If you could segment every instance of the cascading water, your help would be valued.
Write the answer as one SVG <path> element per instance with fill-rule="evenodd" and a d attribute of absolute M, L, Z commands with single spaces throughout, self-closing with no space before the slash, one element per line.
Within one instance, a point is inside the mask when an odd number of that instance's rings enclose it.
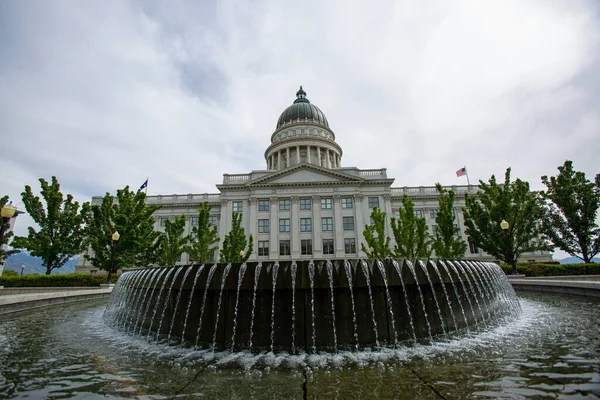
<path fill-rule="evenodd" d="M 166 333 L 167 344 L 174 335 L 183 345 L 197 347 L 201 342 L 213 350 L 226 348 L 230 351 L 245 350 L 273 352 L 282 350 L 294 354 L 334 351 L 341 348 L 358 350 L 362 346 L 380 348 L 387 345 L 399 346 L 405 340 L 433 339 L 455 330 L 506 320 L 519 314 L 520 310 L 514 291 L 501 269 L 496 264 L 468 261 L 462 262 L 442 260 L 412 263 L 408 260 L 373 260 L 377 273 L 363 259 L 355 262 L 337 260 L 306 261 L 260 264 L 253 263 L 203 266 L 199 265 L 137 270 L 124 273 L 119 280 L 104 314 L 105 322 L 116 328 L 157 338 Z M 247 269 L 254 269 L 253 280 L 244 279 Z M 346 278 L 341 283 L 336 274 L 342 267 Z M 220 282 L 212 282 L 218 272 Z M 357 294 L 361 300 L 361 304 L 355 303 Z"/>

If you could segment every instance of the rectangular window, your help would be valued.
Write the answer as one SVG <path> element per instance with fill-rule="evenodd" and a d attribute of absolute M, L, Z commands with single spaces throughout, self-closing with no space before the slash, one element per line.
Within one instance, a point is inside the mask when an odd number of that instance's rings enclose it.
<path fill-rule="evenodd" d="M 479 252 L 479 251 L 478 247 L 473 244 L 470 238 L 468 238 L 469 249 L 471 254 L 478 254 Z"/>
<path fill-rule="evenodd" d="M 423 213 L 422 210 L 414 210 L 414 215 L 419 218 L 423 217 Z"/>
<path fill-rule="evenodd" d="M 312 199 L 308 199 L 304 198 L 305 199 L 300 199 L 300 210 L 311 210 L 312 208 Z"/>
<path fill-rule="evenodd" d="M 352 209 L 353 207 L 353 201 L 352 197 L 342 197 L 341 200 L 341 205 L 343 209 Z"/>
<path fill-rule="evenodd" d="M 432 225 L 431 230 L 432 228 L 432 235 L 434 235 L 435 237 L 437 229 L 437 225 Z"/>
<path fill-rule="evenodd" d="M 290 255 L 290 240 L 280 240 L 280 255 Z"/>
<path fill-rule="evenodd" d="M 269 223 L 269 219 L 259 219 L 258 222 L 258 233 L 269 233 L 269 227 L 270 227 Z"/>
<path fill-rule="evenodd" d="M 430 216 L 433 220 L 434 219 L 436 218 L 438 213 L 438 209 L 431 209 L 430 212 Z"/>
<path fill-rule="evenodd" d="M 334 254 L 334 243 L 333 239 L 323 239 L 323 254 L 327 254 L 332 255 Z"/>
<path fill-rule="evenodd" d="M 269 242 L 267 241 L 258 241 L 258 256 L 269 256 Z"/>
<path fill-rule="evenodd" d="M 312 250 L 312 240 L 308 239 L 306 240 L 302 239 L 304 240 L 301 240 L 301 254 L 304 255 L 312 255 L 313 251 Z"/>
<path fill-rule="evenodd" d="M 165 222 L 166 218 L 165 217 L 161 217 L 160 216 L 159 221 L 160 226 L 165 226 Z"/>
<path fill-rule="evenodd" d="M 345 238 L 344 240 L 345 254 L 352 254 L 356 253 L 356 247 L 355 238 Z"/>
<path fill-rule="evenodd" d="M 218 221 L 218 216 L 209 216 L 208 222 L 213 225 L 217 225 Z"/>
<path fill-rule="evenodd" d="M 232 212 L 239 212 L 239 213 L 243 212 L 243 202 L 241 201 L 233 201 L 232 204 Z"/>
<path fill-rule="evenodd" d="M 322 231 L 333 231 L 333 218 L 331 217 L 322 217 Z"/>
<path fill-rule="evenodd" d="M 303 232 L 312 232 L 312 219 L 310 218 L 301 218 L 300 221 L 300 231 Z"/>
<path fill-rule="evenodd" d="M 369 208 L 373 208 L 378 207 L 379 209 L 379 197 L 368 197 L 368 206 Z"/>
<path fill-rule="evenodd" d="M 354 230 L 354 217 L 350 216 L 348 217 L 343 217 L 343 229 L 346 231 L 350 231 Z"/>
<path fill-rule="evenodd" d="M 332 199 L 330 198 L 322 198 L 321 201 L 321 209 L 332 209 Z"/>
<path fill-rule="evenodd" d="M 291 203 L 290 199 L 282 199 L 280 200 L 279 201 L 279 210 L 282 211 L 286 211 L 290 210 L 290 203 Z"/>
<path fill-rule="evenodd" d="M 283 219 L 279 219 L 279 232 L 290 232 L 290 220 L 289 218 L 285 218 Z"/>
<path fill-rule="evenodd" d="M 270 204 L 268 199 L 259 199 L 258 202 L 258 211 L 269 211 L 270 208 L 269 207 Z"/>
<path fill-rule="evenodd" d="M 191 219 L 191 225 L 194 226 L 198 226 L 198 217 L 196 216 L 192 216 Z"/>

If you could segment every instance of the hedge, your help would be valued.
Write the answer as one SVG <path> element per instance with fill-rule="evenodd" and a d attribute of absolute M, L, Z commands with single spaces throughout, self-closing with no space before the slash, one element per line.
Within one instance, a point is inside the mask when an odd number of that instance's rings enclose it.
<path fill-rule="evenodd" d="M 526 264 L 517 264 L 517 270 L 518 272 L 527 276 L 557 276 L 580 275 L 596 275 L 600 274 L 600 263 L 578 264 L 559 264 L 537 263 L 528 263 Z M 512 268 L 510 265 L 502 264 L 500 265 L 506 274 L 509 275 L 512 273 Z"/>
<path fill-rule="evenodd" d="M 66 274 L 44 275 L 30 274 L 32 275 L 14 276 L 0 276 L 0 286 L 9 287 L 79 287 L 98 286 L 107 282 L 107 275 L 77 274 Z M 114 284 L 118 278 L 117 274 L 112 274 L 111 280 Z"/>

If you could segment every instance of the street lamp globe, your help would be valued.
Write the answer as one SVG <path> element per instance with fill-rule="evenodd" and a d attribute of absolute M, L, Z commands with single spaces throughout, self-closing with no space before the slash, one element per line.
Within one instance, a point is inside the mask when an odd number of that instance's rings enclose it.
<path fill-rule="evenodd" d="M 501 229 L 506 231 L 507 230 L 509 229 L 509 223 L 505 220 L 503 219 L 500 224 Z"/>
<path fill-rule="evenodd" d="M 120 237 L 120 233 L 119 235 L 118 231 L 115 231 L 112 235 L 112 240 L 114 241 L 118 241 Z"/>
<path fill-rule="evenodd" d="M 9 204 L 5 204 L 2 208 L 0 213 L 2 218 L 7 218 L 9 219 L 13 217 L 16 211 L 16 209 L 10 202 Z"/>

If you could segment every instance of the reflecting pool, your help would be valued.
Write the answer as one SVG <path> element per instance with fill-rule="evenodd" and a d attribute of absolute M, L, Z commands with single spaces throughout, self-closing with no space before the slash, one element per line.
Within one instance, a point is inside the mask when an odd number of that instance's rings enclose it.
<path fill-rule="evenodd" d="M 266 353 L 196 351 L 146 339 L 145 335 L 129 336 L 106 326 L 102 319 L 105 301 L 48 308 L 3 318 L 0 322 L 0 398 L 77 398 L 81 399 L 120 398 L 156 399 L 179 398 L 274 398 L 379 398 L 424 399 L 433 398 L 600 398 L 600 299 L 518 292 L 523 312 L 519 318 L 499 326 L 484 327 L 448 337 L 440 337 L 432 343 L 408 344 L 397 348 L 368 351 L 289 355 Z"/>

